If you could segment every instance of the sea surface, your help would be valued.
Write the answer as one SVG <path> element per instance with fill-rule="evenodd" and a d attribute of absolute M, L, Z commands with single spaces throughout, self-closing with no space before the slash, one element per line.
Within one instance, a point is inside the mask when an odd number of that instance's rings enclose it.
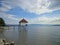
<path fill-rule="evenodd" d="M 9 42 L 10 42 L 14 41 L 16 45 L 60 45 L 60 26 L 47 26 L 33 25 L 29 25 L 27 26 L 15 26 L 5 27 L 5 30 L 2 30 L 4 31 L 0 33 L 0 39 L 5 39 Z"/>

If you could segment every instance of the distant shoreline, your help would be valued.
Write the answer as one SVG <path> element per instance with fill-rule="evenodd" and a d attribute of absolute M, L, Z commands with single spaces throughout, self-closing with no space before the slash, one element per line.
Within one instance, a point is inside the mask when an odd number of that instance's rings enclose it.
<path fill-rule="evenodd" d="M 60 23 L 59 25 L 57 24 L 28 24 L 29 27 L 29 25 L 36 26 L 60 26 Z M 17 24 L 6 24 L 6 26 L 20 26 Z"/>

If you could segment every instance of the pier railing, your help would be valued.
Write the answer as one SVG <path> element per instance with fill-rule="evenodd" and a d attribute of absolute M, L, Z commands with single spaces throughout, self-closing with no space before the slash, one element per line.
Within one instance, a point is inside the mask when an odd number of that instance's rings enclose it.
<path fill-rule="evenodd" d="M 17 29 L 18 30 L 22 29 L 26 29 L 26 26 L 25 26 L 13 25 L 10 26 L 10 25 L 6 26 L 0 26 L 0 30 L 13 30 Z"/>
<path fill-rule="evenodd" d="M 0 30 L 12 30 L 13 28 L 13 31 L 16 27 L 18 30 L 19 26 L 0 26 Z"/>

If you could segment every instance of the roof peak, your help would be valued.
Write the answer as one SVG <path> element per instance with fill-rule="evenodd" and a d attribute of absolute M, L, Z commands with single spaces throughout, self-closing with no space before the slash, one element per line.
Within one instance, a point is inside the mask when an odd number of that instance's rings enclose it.
<path fill-rule="evenodd" d="M 19 23 L 25 22 L 23 23 L 28 23 L 28 21 L 27 21 L 23 18 Z"/>

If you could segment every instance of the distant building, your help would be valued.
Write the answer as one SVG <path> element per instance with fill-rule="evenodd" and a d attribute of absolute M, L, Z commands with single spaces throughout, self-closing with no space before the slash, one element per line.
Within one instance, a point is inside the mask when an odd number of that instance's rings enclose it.
<path fill-rule="evenodd" d="M 24 20 L 26 19 L 21 19 L 23 20 L 19 21 L 19 25 L 24 26 L 26 25 L 27 26 L 28 21 Z"/>

